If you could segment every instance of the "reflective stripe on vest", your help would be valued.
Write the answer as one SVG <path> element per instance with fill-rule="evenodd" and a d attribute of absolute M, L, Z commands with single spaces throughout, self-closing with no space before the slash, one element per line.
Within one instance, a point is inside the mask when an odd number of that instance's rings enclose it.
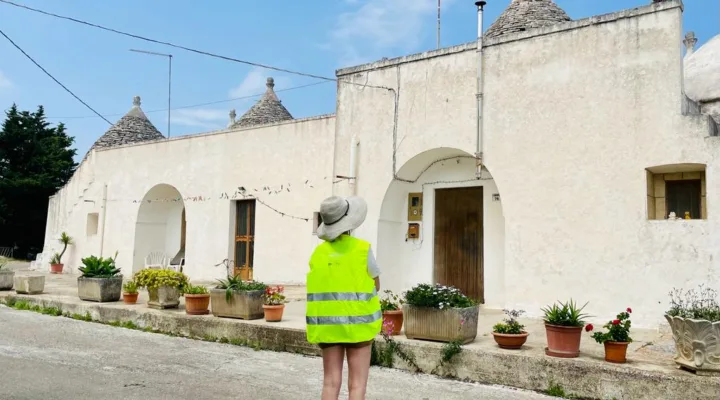
<path fill-rule="evenodd" d="M 310 343 L 354 343 L 372 340 L 380 331 L 382 323 L 382 314 L 374 281 L 369 275 L 367 269 L 367 257 L 370 243 L 344 235 L 334 241 L 321 243 L 315 250 L 310 261 L 310 271 L 307 277 L 307 300 L 306 307 L 307 338 Z"/>

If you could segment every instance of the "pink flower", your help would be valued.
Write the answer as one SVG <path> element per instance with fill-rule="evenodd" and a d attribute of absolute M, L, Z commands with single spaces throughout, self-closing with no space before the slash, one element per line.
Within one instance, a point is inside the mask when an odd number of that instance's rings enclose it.
<path fill-rule="evenodd" d="M 632 309 L 628 307 L 627 310 L 628 313 L 632 313 Z"/>
<path fill-rule="evenodd" d="M 392 321 L 388 320 L 386 320 L 383 324 L 382 331 L 387 335 L 391 335 L 393 332 L 394 328 L 394 324 Z"/>
<path fill-rule="evenodd" d="M 463 324 L 464 326 L 465 321 L 464 317 L 463 319 L 460 320 L 461 327 Z"/>
<path fill-rule="evenodd" d="M 585 331 L 588 332 L 589 332 L 593 330 L 594 328 L 592 324 L 588 324 L 587 326 L 586 324 Z"/>
<path fill-rule="evenodd" d="M 616 319 L 612 321 L 613 326 L 614 325 L 618 325 L 620 324 L 620 320 L 618 319 Z"/>

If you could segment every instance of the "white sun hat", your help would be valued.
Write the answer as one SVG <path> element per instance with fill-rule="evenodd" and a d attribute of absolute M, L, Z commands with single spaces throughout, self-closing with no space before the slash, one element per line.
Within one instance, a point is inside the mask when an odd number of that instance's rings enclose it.
<path fill-rule="evenodd" d="M 362 198 L 355 196 L 344 198 L 337 196 L 333 196 L 324 200 L 321 204 L 319 213 L 322 219 L 322 222 L 317 229 L 317 234 L 319 238 L 328 241 L 332 241 L 344 233 L 351 231 L 359 227 L 364 221 L 367 215 L 367 204 Z"/>

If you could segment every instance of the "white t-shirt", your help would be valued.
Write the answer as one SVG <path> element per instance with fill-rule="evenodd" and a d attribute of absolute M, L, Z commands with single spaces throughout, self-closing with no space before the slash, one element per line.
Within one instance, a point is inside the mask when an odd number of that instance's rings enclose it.
<path fill-rule="evenodd" d="M 378 277 L 380 275 L 380 271 L 379 266 L 378 266 L 373 252 L 371 248 L 369 248 L 368 253 L 367 262 L 368 272 L 369 274 L 373 279 Z"/>

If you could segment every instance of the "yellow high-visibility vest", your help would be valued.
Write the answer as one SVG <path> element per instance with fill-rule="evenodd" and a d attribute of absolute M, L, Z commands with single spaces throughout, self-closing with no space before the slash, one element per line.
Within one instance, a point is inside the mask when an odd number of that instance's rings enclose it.
<path fill-rule="evenodd" d="M 347 235 L 344 235 L 332 242 L 324 242 L 315 249 L 310 261 L 310 271 L 307 276 L 307 306 L 306 310 L 307 340 L 311 343 L 357 343 L 372 340 L 379 334 L 382 326 L 382 313 L 374 279 L 368 274 L 367 260 L 370 243 Z"/>

